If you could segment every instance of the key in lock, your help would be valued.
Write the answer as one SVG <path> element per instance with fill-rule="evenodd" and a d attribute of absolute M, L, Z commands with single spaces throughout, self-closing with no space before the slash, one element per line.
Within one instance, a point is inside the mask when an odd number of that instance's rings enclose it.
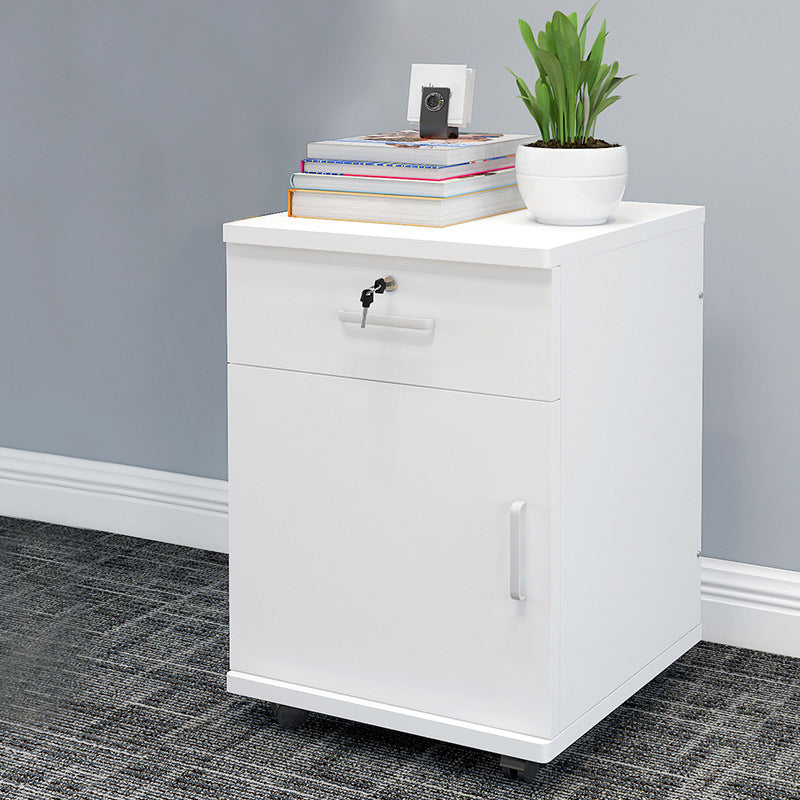
<path fill-rule="evenodd" d="M 369 287 L 363 290 L 360 297 L 360 301 L 362 306 L 362 313 L 361 328 L 365 328 L 368 310 L 374 300 L 376 294 L 382 294 L 385 292 L 392 292 L 396 290 L 397 286 L 395 279 L 391 276 L 387 276 L 383 278 L 376 279 L 372 287 Z"/>

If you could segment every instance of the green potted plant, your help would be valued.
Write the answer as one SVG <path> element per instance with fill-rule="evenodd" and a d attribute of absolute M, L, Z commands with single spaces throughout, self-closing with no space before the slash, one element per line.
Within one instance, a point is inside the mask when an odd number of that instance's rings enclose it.
<path fill-rule="evenodd" d="M 587 26 L 597 4 L 594 4 L 579 27 L 577 13 L 565 14 L 558 10 L 536 37 L 526 20 L 519 19 L 520 32 L 539 73 L 532 92 L 523 79 L 512 71 L 522 102 L 536 121 L 542 140 L 517 148 L 516 171 L 519 188 L 526 205 L 540 223 L 563 225 L 591 225 L 605 223 L 622 199 L 628 174 L 628 152 L 624 145 L 613 144 L 594 138 L 598 115 L 621 97 L 613 92 L 630 76 L 618 77 L 619 63 L 602 64 L 607 33 L 605 19 L 587 55 L 586 50 Z"/>

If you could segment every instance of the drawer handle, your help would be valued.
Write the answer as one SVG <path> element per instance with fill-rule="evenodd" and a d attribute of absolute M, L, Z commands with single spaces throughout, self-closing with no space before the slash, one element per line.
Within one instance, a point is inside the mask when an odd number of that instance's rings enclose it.
<path fill-rule="evenodd" d="M 370 325 L 420 330 L 434 330 L 434 318 L 419 318 L 374 314 L 369 314 L 366 320 L 366 326 L 372 326 Z M 338 310 L 338 318 L 341 322 L 362 324 L 362 312 L 342 310 Z"/>
<path fill-rule="evenodd" d="M 521 547 L 522 529 L 524 521 L 524 512 L 526 505 L 526 501 L 518 500 L 512 503 L 510 511 L 510 596 L 513 600 L 522 601 L 527 598 L 522 592 L 521 559 Z"/>

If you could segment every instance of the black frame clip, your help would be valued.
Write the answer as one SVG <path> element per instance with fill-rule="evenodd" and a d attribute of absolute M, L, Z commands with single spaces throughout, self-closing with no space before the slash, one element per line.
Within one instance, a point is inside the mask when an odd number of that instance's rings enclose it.
<path fill-rule="evenodd" d="M 447 125 L 450 97 L 450 87 L 423 86 L 421 90 L 420 119 L 420 138 L 444 139 L 453 138 L 458 138 L 458 127 Z"/>

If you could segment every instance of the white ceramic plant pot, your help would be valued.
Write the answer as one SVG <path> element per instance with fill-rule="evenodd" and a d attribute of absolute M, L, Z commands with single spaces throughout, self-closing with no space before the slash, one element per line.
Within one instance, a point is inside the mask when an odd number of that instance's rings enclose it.
<path fill-rule="evenodd" d="M 626 146 L 602 148 L 570 149 L 520 146 L 516 150 L 516 176 L 522 199 L 538 222 L 554 225 L 595 225 L 605 223 L 623 198 L 628 174 L 628 154 Z"/>

